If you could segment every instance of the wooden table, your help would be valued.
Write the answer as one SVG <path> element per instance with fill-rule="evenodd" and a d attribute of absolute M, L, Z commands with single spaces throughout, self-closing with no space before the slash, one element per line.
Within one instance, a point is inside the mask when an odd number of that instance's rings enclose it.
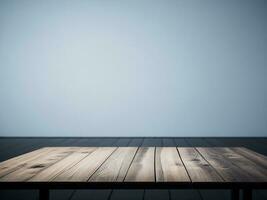
<path fill-rule="evenodd" d="M 36 150 L 8 160 L 0 163 L 0 189 L 39 189 L 40 193 L 40 199 L 48 199 L 50 189 L 231 189 L 232 199 L 239 199 L 239 191 L 242 190 L 244 199 L 252 199 L 252 189 L 267 189 L 267 157 L 245 148 L 239 147 L 232 148 L 180 147 L 83 147 L 49 147 Z"/>

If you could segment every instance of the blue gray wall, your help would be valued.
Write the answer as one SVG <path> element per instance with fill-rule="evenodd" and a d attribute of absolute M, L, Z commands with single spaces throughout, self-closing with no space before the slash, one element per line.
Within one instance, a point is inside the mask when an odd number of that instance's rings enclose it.
<path fill-rule="evenodd" d="M 125 0 L 43 1 L 0 0 L 0 136 L 267 136 L 267 0 L 169 0 L 154 1 L 139 0 L 129 1 Z"/>

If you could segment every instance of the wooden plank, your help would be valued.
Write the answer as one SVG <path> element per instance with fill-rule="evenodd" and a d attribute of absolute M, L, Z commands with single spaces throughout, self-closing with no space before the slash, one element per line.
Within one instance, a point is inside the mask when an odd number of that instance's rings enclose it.
<path fill-rule="evenodd" d="M 45 145 L 44 144 L 44 140 L 47 141 L 44 139 L 19 139 L 19 143 L 18 144 L 14 144 L 13 148 L 12 146 L 12 150 L 11 152 L 11 147 L 6 149 L 4 150 L 6 151 L 1 151 L 1 158 L 0 156 L 1 161 L 3 161 L 9 159 L 13 157 L 19 156 L 29 152 L 32 151 L 39 149 L 42 147 L 47 146 Z"/>
<path fill-rule="evenodd" d="M 157 147 L 156 150 L 156 181 L 159 182 L 186 182 L 190 182 L 190 179 L 184 166 L 175 147 Z"/>
<path fill-rule="evenodd" d="M 170 199 L 188 200 L 203 200 L 203 199 L 200 194 L 201 190 L 183 190 L 179 189 L 177 190 L 170 190 Z M 184 139 L 186 138 L 174 138 L 174 142 L 177 148 L 178 147 L 191 147 L 191 145 Z"/>
<path fill-rule="evenodd" d="M 6 152 L 7 153 L 1 151 L 0 153 L 1 161 L 7 160 L 8 159 L 13 158 L 22 154 L 24 154 L 37 149 L 37 145 L 39 144 L 39 140 L 33 143 L 32 144 L 32 140 L 28 139 L 26 139 L 21 142 L 22 144 L 23 142 L 23 147 L 20 145 L 15 145 L 9 148 L 6 148 L 10 151 Z M 38 191 L 32 190 L 0 190 L 0 199 L 3 200 L 34 200 L 38 199 Z M 14 138 L 10 139 L 13 140 L 14 140 Z"/>
<path fill-rule="evenodd" d="M 4 161 L 0 162 L 0 166 L 2 166 L 6 164 L 7 163 L 8 163 L 11 164 L 9 163 L 15 164 L 16 162 L 20 162 L 25 159 L 31 158 L 31 157 L 41 153 L 42 152 L 43 152 L 50 149 L 51 151 L 52 149 L 50 148 L 40 148 L 40 149 L 29 152 L 19 156 L 14 157 Z"/>
<path fill-rule="evenodd" d="M 156 195 L 160 200 L 159 196 L 160 197 L 164 197 L 164 199 L 169 199 L 169 192 L 168 190 L 164 190 L 156 189 L 157 190 L 151 189 L 148 189 L 144 190 L 144 195 L 143 199 L 146 200 L 156 199 L 155 198 Z M 161 147 L 163 146 L 163 142 L 162 138 L 153 138 L 149 137 L 144 139 L 144 144 L 143 142 L 142 146 L 151 147 Z M 155 155 L 154 154 L 154 158 L 155 160 Z M 155 162 L 157 161 L 153 161 Z"/>
<path fill-rule="evenodd" d="M 0 177 L 2 177 L 26 165 L 27 163 L 39 158 L 56 149 L 52 148 L 42 148 L 37 150 L 36 150 L 10 159 L 0 163 Z"/>
<path fill-rule="evenodd" d="M 252 181 L 251 177 L 246 173 L 238 167 L 233 164 L 233 163 L 226 159 L 225 158 L 223 155 L 219 154 L 218 153 L 214 147 L 210 148 L 200 147 L 197 149 L 204 158 L 212 165 L 225 181 L 229 182 L 233 182 Z"/>
<path fill-rule="evenodd" d="M 229 137 L 227 140 L 222 138 L 207 138 L 206 140 L 210 143 L 211 143 L 214 148 L 214 146 L 221 147 L 230 147 L 228 146 L 238 147 L 245 146 L 248 151 L 247 147 L 248 148 L 251 148 L 250 143 L 253 144 L 254 144 L 254 138 L 246 139 L 248 138 L 233 138 L 229 139 Z M 262 190 L 264 191 L 259 190 L 255 190 L 254 193 L 254 199 L 258 199 L 263 200 L 263 199 L 267 200 L 267 196 L 266 191 Z M 253 149 L 257 151 L 260 149 L 257 147 L 256 147 Z M 249 140 L 249 144 L 247 143 Z M 257 152 L 253 151 L 251 152 L 255 152 L 255 153 Z M 261 155 L 263 154 L 258 154 Z"/>
<path fill-rule="evenodd" d="M 249 148 L 239 147 L 232 147 L 234 148 L 230 148 L 239 154 L 245 157 L 259 165 L 267 169 L 267 156 L 260 154 L 254 151 L 247 149 Z"/>
<path fill-rule="evenodd" d="M 89 182 L 122 182 L 124 179 L 132 161 L 138 149 L 138 147 L 119 147 L 93 175 L 89 180 Z"/>
<path fill-rule="evenodd" d="M 140 147 L 130 167 L 125 179 L 126 182 L 153 182 L 155 181 L 154 168 L 154 159 L 155 147 Z"/>
<path fill-rule="evenodd" d="M 200 189 L 196 191 L 198 194 L 200 199 L 206 199 L 204 200 L 210 199 L 214 199 L 213 196 L 215 194 L 217 194 L 216 200 L 221 200 L 230 199 L 230 194 L 228 190 L 212 189 L 214 190 L 204 190 Z M 198 146 L 207 147 L 213 147 L 213 145 L 204 138 L 190 138 L 186 140 L 190 142 L 190 145 L 194 145 L 192 147 Z M 227 197 L 228 195 L 228 199 Z"/>
<path fill-rule="evenodd" d="M 73 146 L 77 146 L 78 140 L 80 139 L 74 138 L 61 138 L 59 141 L 54 138 L 50 138 L 49 140 L 44 140 L 46 141 L 45 144 L 43 144 L 41 145 L 48 146 L 55 141 L 54 146 L 59 147 Z M 61 200 L 71 199 L 73 192 L 73 190 L 50 190 L 50 199 L 54 199 Z M 38 199 L 38 197 L 34 199 Z"/>
<path fill-rule="evenodd" d="M 53 150 L 48 152 L 44 155 L 33 160 L 25 163 L 26 164 L 20 167 L 16 170 L 0 178 L 1 183 L 2 182 L 17 181 L 26 181 L 47 167 L 52 165 L 58 161 L 69 155 L 69 154 L 73 152 L 73 148 L 69 148 L 68 147 L 64 148 L 53 148 Z"/>
<path fill-rule="evenodd" d="M 99 200 L 104 199 L 108 199 L 104 197 L 109 197 L 111 194 L 111 190 L 76 190 L 72 192 L 71 198 L 64 198 L 67 199 L 72 199 L 70 200 L 79 199 L 88 199 L 89 196 L 90 198 L 91 199 L 97 199 Z M 100 147 L 101 146 L 104 144 L 106 145 L 104 146 L 113 146 L 114 142 L 114 139 L 106 138 L 93 138 L 93 141 L 91 138 L 88 142 L 89 145 L 94 146 Z"/>
<path fill-rule="evenodd" d="M 190 177 L 193 183 L 194 182 L 221 182 L 223 181 L 221 177 L 220 177 L 211 165 L 199 154 L 195 148 L 185 147 L 180 147 L 182 148 L 178 148 L 178 151 Z"/>
<path fill-rule="evenodd" d="M 58 175 L 53 181 L 72 182 L 78 181 L 77 182 L 87 181 L 91 176 L 103 163 L 117 148 L 115 147 L 101 147 L 103 148 L 99 148 L 93 152 L 88 156 L 77 164 Z"/>
<path fill-rule="evenodd" d="M 127 189 L 119 190 L 115 189 L 117 190 L 112 190 L 112 192 L 109 199 L 107 200 L 119 200 L 123 199 L 132 200 L 144 200 L 143 195 L 144 194 L 143 190 L 135 190 Z M 128 144 L 129 147 L 137 147 L 141 146 L 144 140 L 143 138 L 131 138 L 131 140 Z"/>
<path fill-rule="evenodd" d="M 19 200 L 34 200 L 38 199 L 38 191 L 36 190 L 1 190 L 0 192 L 1 200 L 10 200 L 10 199 L 14 200 L 18 199 Z M 17 155 L 21 155 L 23 153 L 27 153 L 36 149 L 39 148 L 45 147 L 51 144 L 51 139 L 41 138 L 37 141 L 33 143 L 32 144 L 32 140 L 27 138 L 25 142 L 28 145 L 23 147 L 23 149 L 15 147 L 11 149 L 8 156 L 5 160 L 13 157 Z M 67 192 L 71 190 L 60 193 L 60 195 L 54 196 L 55 192 L 51 190 L 51 199 L 55 199 L 60 200 L 60 199 L 64 200 L 69 199 L 64 195 L 68 194 Z M 63 138 L 59 140 L 61 141 L 55 140 L 57 141 L 53 144 L 56 146 L 63 146 L 63 142 L 69 139 Z M 15 153 L 19 151 L 19 154 Z M 56 141 L 54 140 L 52 139 L 52 141 Z"/>
<path fill-rule="evenodd" d="M 37 181 L 46 182 L 51 181 L 58 175 L 64 171 L 72 167 L 78 163 L 83 159 L 89 155 L 97 149 L 96 147 L 81 147 L 63 159 L 52 165 L 53 166 L 48 167 L 37 174 L 30 179 L 29 182 L 39 182 Z"/>
<path fill-rule="evenodd" d="M 237 153 L 230 148 L 222 148 L 216 147 L 214 148 L 217 154 L 220 154 L 224 156 L 224 158 L 228 160 L 245 172 L 252 177 L 251 181 L 256 182 L 262 182 L 260 181 L 266 182 L 267 180 L 267 170 L 256 164 L 245 157 Z"/>

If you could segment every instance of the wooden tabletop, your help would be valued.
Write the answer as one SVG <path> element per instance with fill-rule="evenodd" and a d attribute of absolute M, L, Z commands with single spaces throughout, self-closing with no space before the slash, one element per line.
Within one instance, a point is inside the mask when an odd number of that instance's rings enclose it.
<path fill-rule="evenodd" d="M 246 148 L 239 147 L 229 148 L 213 147 L 215 148 L 197 147 L 194 148 L 184 147 L 94 147 L 45 147 L 19 156 L 0 163 L 0 182 L 19 182 L 32 183 L 39 182 L 51 183 L 74 182 L 97 183 L 163 183 L 186 183 L 190 184 L 197 183 L 221 183 L 246 182 L 263 183 L 267 182 L 267 158 L 264 156 Z"/>

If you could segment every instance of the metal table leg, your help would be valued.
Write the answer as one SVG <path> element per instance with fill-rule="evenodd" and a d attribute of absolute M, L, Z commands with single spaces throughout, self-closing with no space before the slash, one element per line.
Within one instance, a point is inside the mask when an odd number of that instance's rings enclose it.
<path fill-rule="evenodd" d="M 244 189 L 243 192 L 243 199 L 246 200 L 252 200 L 252 189 Z"/>
<path fill-rule="evenodd" d="M 239 189 L 235 188 L 231 190 L 231 200 L 239 200 Z"/>
<path fill-rule="evenodd" d="M 39 192 L 39 200 L 49 200 L 49 190 L 47 189 L 40 189 Z"/>

